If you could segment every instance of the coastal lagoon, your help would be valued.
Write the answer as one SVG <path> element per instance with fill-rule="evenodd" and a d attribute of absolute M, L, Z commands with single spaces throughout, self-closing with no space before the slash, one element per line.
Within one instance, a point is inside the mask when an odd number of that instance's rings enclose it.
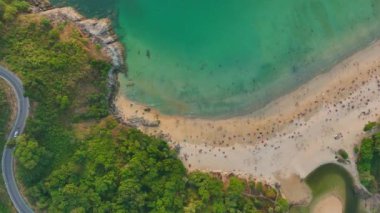
<path fill-rule="evenodd" d="M 339 198 L 343 205 L 344 213 L 357 213 L 359 210 L 359 200 L 358 196 L 355 192 L 353 180 L 350 174 L 342 167 L 336 164 L 325 164 L 314 170 L 312 173 L 307 176 L 306 181 L 312 192 L 313 199 L 308 206 L 296 207 L 292 208 L 290 212 L 293 213 L 305 213 L 310 212 L 315 206 L 319 202 L 324 198 L 330 196 L 335 196 Z"/>
<path fill-rule="evenodd" d="M 126 48 L 126 61 L 128 73 L 121 88 L 129 99 L 155 108 L 166 114 L 207 117 L 223 117 L 255 111 L 276 98 L 289 92 L 319 74 L 327 70 L 334 64 L 380 37 L 380 0 L 374 0 L 285 0 L 262 1 L 258 0 L 183 0 L 179 1 L 173 0 L 154 1 L 150 0 L 120 0 L 104 1 L 96 0 L 64 1 L 54 0 L 55 4 L 69 4 L 75 6 L 87 15 L 100 17 L 109 15 L 113 19 L 116 30 Z"/>

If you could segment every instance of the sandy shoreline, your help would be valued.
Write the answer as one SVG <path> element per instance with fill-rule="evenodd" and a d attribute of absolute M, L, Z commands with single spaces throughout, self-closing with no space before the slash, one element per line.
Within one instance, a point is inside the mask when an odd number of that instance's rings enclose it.
<path fill-rule="evenodd" d="M 336 196 L 332 195 L 328 195 L 323 198 L 313 207 L 312 208 L 312 213 L 342 213 L 344 208 L 343 209 L 343 204 L 341 200 Z"/>
<path fill-rule="evenodd" d="M 163 115 L 153 109 L 146 110 L 145 106 L 132 102 L 120 93 L 114 102 L 119 114 L 127 123 L 136 118 L 143 119 L 149 123 L 161 122 L 158 127 L 150 127 L 142 125 L 136 126 L 147 134 L 164 136 L 172 146 L 179 145 L 181 159 L 189 170 L 213 171 L 231 173 L 263 180 L 274 183 L 296 175 L 302 178 L 321 165 L 326 163 L 335 162 L 335 152 L 340 149 L 345 149 L 349 154 L 351 162 L 354 162 L 353 146 L 359 143 L 364 134 L 361 129 L 369 121 L 378 120 L 380 111 L 380 41 L 371 44 L 368 48 L 358 52 L 335 66 L 332 70 L 313 79 L 296 90 L 274 101 L 262 109 L 243 116 L 217 120 Z M 345 166 L 358 182 L 355 164 L 351 163 Z"/>

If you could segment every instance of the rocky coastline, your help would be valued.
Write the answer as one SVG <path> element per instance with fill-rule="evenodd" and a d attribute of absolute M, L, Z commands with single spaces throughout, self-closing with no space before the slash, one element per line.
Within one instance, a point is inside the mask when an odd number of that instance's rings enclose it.
<path fill-rule="evenodd" d="M 37 13 L 39 12 L 48 10 L 52 8 L 51 4 L 50 4 L 49 0 L 28 0 L 28 1 L 30 4 L 31 5 L 30 10 L 33 13 Z"/>
<path fill-rule="evenodd" d="M 109 58 L 112 65 L 108 75 L 109 79 L 108 83 L 109 87 L 108 100 L 111 114 L 115 114 L 114 100 L 118 90 L 119 85 L 117 76 L 119 71 L 125 70 L 124 55 L 124 47 L 119 41 L 117 36 L 112 29 L 112 24 L 110 18 L 94 19 L 90 19 L 83 16 L 73 8 L 71 7 L 53 8 L 48 0 L 29 0 L 31 6 L 30 11 L 46 18 L 53 22 L 69 22 L 73 23 L 86 35 L 90 38 L 91 42 L 100 46 L 103 54 Z"/>
<path fill-rule="evenodd" d="M 73 23 L 85 34 L 90 38 L 92 42 L 100 46 L 103 53 L 106 56 L 111 60 L 112 66 L 111 70 L 109 72 L 109 91 L 108 100 L 110 112 L 112 114 L 123 124 L 132 127 L 156 127 L 160 125 L 160 121 L 150 121 L 142 117 L 132 117 L 127 120 L 122 119 L 122 118 L 114 103 L 119 87 L 118 76 L 118 72 L 127 70 L 124 61 L 124 53 L 125 53 L 123 45 L 119 42 L 117 37 L 112 28 L 112 24 L 110 18 L 94 19 L 89 19 L 83 16 L 72 7 L 53 8 L 47 0 L 29 0 L 32 6 L 30 10 L 32 13 L 36 13 L 45 17 L 54 22 L 69 22 Z"/>

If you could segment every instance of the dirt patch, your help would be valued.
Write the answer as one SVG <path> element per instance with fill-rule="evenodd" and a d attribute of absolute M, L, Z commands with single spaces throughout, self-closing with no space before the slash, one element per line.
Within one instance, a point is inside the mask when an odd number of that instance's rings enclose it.
<path fill-rule="evenodd" d="M 88 135 L 90 133 L 91 129 L 96 123 L 95 121 L 88 121 L 90 122 L 85 122 L 74 124 L 73 128 L 75 132 L 76 137 L 80 139 L 84 139 L 86 135 Z"/>
<path fill-rule="evenodd" d="M 281 191 L 289 202 L 295 204 L 306 204 L 310 202 L 312 195 L 311 197 L 311 192 L 309 188 L 306 184 L 300 177 L 296 175 L 292 175 L 288 177 L 284 178 L 279 175 L 277 177 L 281 184 Z"/>

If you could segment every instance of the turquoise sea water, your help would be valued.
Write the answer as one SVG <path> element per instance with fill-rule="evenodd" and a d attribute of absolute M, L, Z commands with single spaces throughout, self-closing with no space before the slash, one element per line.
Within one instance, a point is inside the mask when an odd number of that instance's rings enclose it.
<path fill-rule="evenodd" d="M 225 0 L 114 0 L 110 1 L 92 0 L 73 0 L 65 1 L 55 0 L 54 3 L 75 5 L 89 16 L 109 16 L 113 18 L 116 30 L 126 47 L 128 72 L 126 85 L 121 85 L 121 89 L 133 100 L 155 107 L 164 113 L 197 116 L 228 116 L 255 110 L 263 106 L 275 98 L 286 93 L 330 67 L 337 62 L 380 36 L 380 0 Z"/>

